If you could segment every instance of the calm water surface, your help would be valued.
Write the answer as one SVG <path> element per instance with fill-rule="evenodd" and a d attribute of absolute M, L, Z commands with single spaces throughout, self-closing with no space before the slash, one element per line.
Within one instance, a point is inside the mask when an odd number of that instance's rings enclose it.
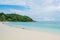
<path fill-rule="evenodd" d="M 60 33 L 60 22 L 9 22 L 5 24 L 11 25 L 16 27 L 20 27 L 33 30 L 39 31 L 50 32 L 56 33 Z"/>

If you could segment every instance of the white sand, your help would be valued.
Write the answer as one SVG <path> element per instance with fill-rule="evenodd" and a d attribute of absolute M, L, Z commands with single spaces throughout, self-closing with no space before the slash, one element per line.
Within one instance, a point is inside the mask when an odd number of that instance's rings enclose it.
<path fill-rule="evenodd" d="M 11 27 L 5 24 L 0 23 L 0 40 L 60 40 L 60 35 L 53 34 L 45 32 L 38 32 L 36 31 L 23 29 L 19 28 Z"/>

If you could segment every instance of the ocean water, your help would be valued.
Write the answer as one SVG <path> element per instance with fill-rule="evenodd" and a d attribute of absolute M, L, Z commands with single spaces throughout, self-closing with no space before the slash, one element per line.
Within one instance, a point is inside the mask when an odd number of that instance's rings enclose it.
<path fill-rule="evenodd" d="M 60 33 L 60 22 L 8 22 L 5 24 L 11 25 L 17 27 L 19 27 L 32 30 L 41 31 L 54 33 Z"/>

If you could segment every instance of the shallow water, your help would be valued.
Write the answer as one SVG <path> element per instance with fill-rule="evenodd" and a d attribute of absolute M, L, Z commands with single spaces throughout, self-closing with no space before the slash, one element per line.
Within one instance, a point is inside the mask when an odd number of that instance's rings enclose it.
<path fill-rule="evenodd" d="M 20 27 L 28 29 L 36 30 L 37 31 L 41 31 L 54 33 L 60 33 L 60 22 L 9 22 L 5 24 L 11 25 L 16 27 Z"/>

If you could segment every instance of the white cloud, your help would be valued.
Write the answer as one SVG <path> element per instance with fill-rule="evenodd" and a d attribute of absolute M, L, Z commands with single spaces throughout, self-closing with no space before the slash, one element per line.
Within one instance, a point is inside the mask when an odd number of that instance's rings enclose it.
<path fill-rule="evenodd" d="M 54 18 L 44 17 L 41 19 L 44 21 L 54 21 L 55 19 Z"/>
<path fill-rule="evenodd" d="M 23 0 L 0 0 L 0 4 L 12 5 L 25 5 L 25 1 Z"/>
<path fill-rule="evenodd" d="M 55 0 L 41 0 L 43 1 L 39 0 L 32 0 L 29 2 L 28 0 L 27 5 L 30 6 L 31 10 L 30 9 L 30 13 L 32 16 L 36 16 L 35 17 L 35 20 L 39 19 L 37 20 L 42 20 L 39 18 L 41 18 L 46 21 L 47 20 L 48 21 L 52 21 L 56 19 L 53 17 L 55 13 L 51 13 L 55 11 L 60 11 L 60 5 L 56 6 L 55 6 L 54 2 L 55 2 L 59 3 Z M 41 2 L 41 3 L 38 2 L 42 1 Z M 52 6 L 52 4 L 53 4 L 53 5 Z M 47 16 L 47 17 L 46 18 L 46 16 Z M 33 18 L 34 18 L 34 17 L 33 17 Z"/>
<path fill-rule="evenodd" d="M 36 20 L 39 20 L 41 19 L 40 18 L 44 20 L 50 21 L 51 20 L 55 20 L 55 18 L 53 17 L 55 13 L 50 13 L 56 11 L 60 11 L 60 1 L 58 0 L 7 0 L 3 1 L 5 0 L 0 0 L 0 4 L 6 4 L 10 5 L 8 4 L 13 5 L 20 5 L 29 6 L 30 8 L 30 10 L 26 11 L 14 10 L 15 11 L 11 10 L 13 12 L 20 13 L 24 15 L 27 15 L 31 17 Z M 39 18 L 39 19 L 38 19 L 38 18 Z"/>
<path fill-rule="evenodd" d="M 25 13 L 25 11 L 15 10 L 10 10 L 11 13 L 15 13 L 23 15 L 27 15 Z"/>
<path fill-rule="evenodd" d="M 0 0 L 0 4 L 4 4 L 13 5 L 25 5 L 30 7 L 33 12 L 35 11 L 39 11 L 39 12 L 44 11 L 46 11 L 57 10 L 55 9 L 59 10 L 60 8 L 60 6 L 53 6 L 52 4 L 56 5 L 52 2 L 58 2 L 60 0 L 55 1 L 57 0 Z M 33 11 L 33 10 L 34 10 L 34 11 Z"/>

